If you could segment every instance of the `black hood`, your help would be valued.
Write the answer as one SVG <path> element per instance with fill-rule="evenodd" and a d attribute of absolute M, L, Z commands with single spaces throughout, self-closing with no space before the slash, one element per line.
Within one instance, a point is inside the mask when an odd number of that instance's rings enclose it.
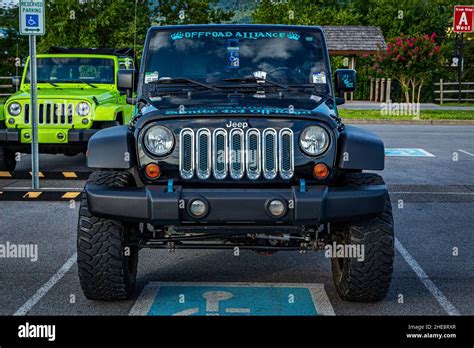
<path fill-rule="evenodd" d="M 151 121 L 166 119 L 184 119 L 217 117 L 227 119 L 250 118 L 266 118 L 291 119 L 298 118 L 307 120 L 311 119 L 325 122 L 333 129 L 339 126 L 338 117 L 331 98 L 327 99 L 306 93 L 292 93 L 285 92 L 282 97 L 277 93 L 267 93 L 263 96 L 255 97 L 255 93 L 240 94 L 216 92 L 201 92 L 192 94 L 190 99 L 186 93 L 177 95 L 163 97 L 159 100 L 155 98 L 147 98 L 148 105 L 140 109 L 140 112 L 134 123 L 135 127 L 140 128 Z"/>
<path fill-rule="evenodd" d="M 252 92 L 238 93 L 222 91 L 203 91 L 195 92 L 191 91 L 189 95 L 187 92 L 172 95 L 154 96 L 151 95 L 147 96 L 147 103 L 150 105 L 144 110 L 146 114 L 151 111 L 157 111 L 163 115 L 195 115 L 226 114 L 237 115 L 241 114 L 272 115 L 280 114 L 285 115 L 310 115 L 317 111 L 321 111 L 325 110 L 328 115 L 335 112 L 333 110 L 332 100 L 311 93 L 291 92 Z"/>

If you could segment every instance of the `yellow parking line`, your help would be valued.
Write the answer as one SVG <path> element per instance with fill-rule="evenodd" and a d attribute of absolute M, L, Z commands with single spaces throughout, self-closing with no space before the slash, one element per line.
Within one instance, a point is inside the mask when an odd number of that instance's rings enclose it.
<path fill-rule="evenodd" d="M 66 178 L 77 178 L 77 176 L 75 172 L 62 172 L 63 176 Z"/>
<path fill-rule="evenodd" d="M 7 171 L 0 171 L 0 177 L 5 177 L 9 178 L 12 177 L 11 173 Z"/>
<path fill-rule="evenodd" d="M 38 172 L 38 176 L 41 178 L 44 178 L 44 174 L 42 172 Z M 32 172 L 29 172 L 30 176 L 32 176 Z"/>
<path fill-rule="evenodd" d="M 28 192 L 22 197 L 24 198 L 35 199 L 39 197 L 42 193 L 43 192 L 31 191 L 33 192 Z"/>
<path fill-rule="evenodd" d="M 73 199 L 80 195 L 82 193 L 80 192 L 67 192 L 60 198 L 65 199 Z"/>

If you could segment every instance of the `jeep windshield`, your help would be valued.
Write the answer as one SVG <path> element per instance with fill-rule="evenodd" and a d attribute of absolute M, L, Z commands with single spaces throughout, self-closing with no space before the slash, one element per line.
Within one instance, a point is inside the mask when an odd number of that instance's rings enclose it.
<path fill-rule="evenodd" d="M 329 68 L 321 31 L 290 28 L 286 29 L 266 27 L 253 27 L 215 28 L 193 30 L 157 30 L 151 33 L 146 54 L 142 80 L 144 93 L 152 91 L 161 95 L 163 90 L 172 90 L 173 85 L 165 80 L 177 81 L 187 79 L 205 84 L 228 93 L 230 89 L 238 89 L 247 88 L 251 91 L 258 89 L 266 91 L 292 89 L 296 87 L 301 91 L 322 96 L 331 95 Z M 185 89 L 204 89 L 196 84 L 187 83 Z M 272 98 L 273 94 L 277 99 L 278 93 L 268 93 L 265 98 Z"/>
<path fill-rule="evenodd" d="M 96 83 L 99 84 L 115 84 L 115 63 L 113 59 L 106 58 L 64 57 L 42 57 L 37 59 L 38 82 L 54 84 L 59 83 L 83 83 L 89 85 Z M 25 79 L 25 83 L 29 83 L 29 66 Z"/>

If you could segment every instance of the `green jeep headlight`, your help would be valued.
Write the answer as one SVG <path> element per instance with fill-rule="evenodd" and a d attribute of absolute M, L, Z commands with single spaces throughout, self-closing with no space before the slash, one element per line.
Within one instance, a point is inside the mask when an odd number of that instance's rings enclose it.
<path fill-rule="evenodd" d="M 90 112 L 91 109 L 89 104 L 85 102 L 79 102 L 76 107 L 76 111 L 79 116 L 87 116 Z"/>
<path fill-rule="evenodd" d="M 17 116 L 21 113 L 22 109 L 21 105 L 19 103 L 13 102 L 8 107 L 8 113 L 13 116 Z"/>

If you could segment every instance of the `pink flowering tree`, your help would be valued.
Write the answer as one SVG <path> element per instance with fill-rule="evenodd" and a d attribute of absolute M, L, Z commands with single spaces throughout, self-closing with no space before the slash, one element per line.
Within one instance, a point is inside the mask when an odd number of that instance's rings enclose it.
<path fill-rule="evenodd" d="M 379 75 L 393 78 L 399 81 L 407 103 L 419 103 L 422 88 L 428 76 L 440 67 L 443 61 L 443 57 L 440 51 L 440 47 L 436 42 L 436 32 L 431 35 L 410 36 L 404 35 L 388 40 L 387 49 L 372 57 L 372 71 Z"/>

